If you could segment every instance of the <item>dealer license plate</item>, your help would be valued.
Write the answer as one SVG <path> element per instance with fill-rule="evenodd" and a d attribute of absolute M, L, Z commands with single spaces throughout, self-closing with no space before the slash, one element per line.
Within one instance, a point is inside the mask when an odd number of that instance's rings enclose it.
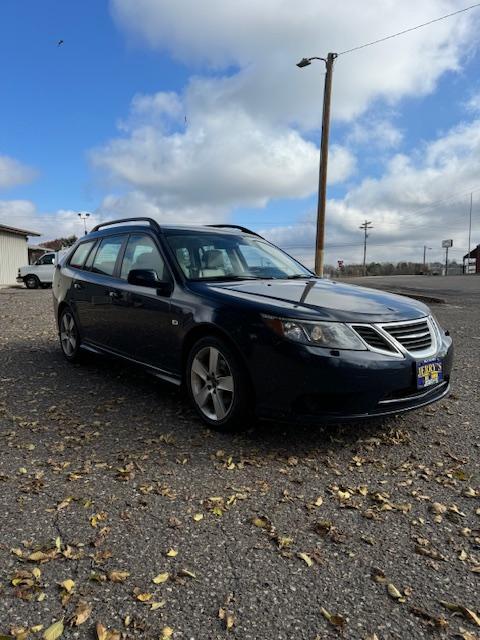
<path fill-rule="evenodd" d="M 429 359 L 417 363 L 417 389 L 423 389 L 439 383 L 443 380 L 443 364 L 441 359 Z"/>

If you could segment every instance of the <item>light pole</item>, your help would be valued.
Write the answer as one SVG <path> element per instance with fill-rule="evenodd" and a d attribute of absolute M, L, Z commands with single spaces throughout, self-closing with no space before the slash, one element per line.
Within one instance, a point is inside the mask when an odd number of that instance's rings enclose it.
<path fill-rule="evenodd" d="M 432 248 L 425 245 L 424 244 L 423 251 L 423 267 L 425 271 L 426 265 L 426 254 L 427 250 L 431 250 Z"/>
<path fill-rule="evenodd" d="M 467 265 L 467 270 L 466 272 L 468 276 L 470 273 L 470 263 L 471 243 L 471 239 L 472 217 L 473 198 L 473 194 L 471 191 L 470 195 L 470 199 L 469 220 L 469 225 L 468 242 Z"/>
<path fill-rule="evenodd" d="M 330 120 L 330 110 L 332 81 L 333 63 L 338 54 L 334 53 L 328 53 L 327 58 L 316 57 L 304 58 L 296 64 L 300 69 L 310 65 L 313 60 L 322 60 L 325 64 L 326 69 L 324 89 L 321 142 L 320 149 L 319 182 L 318 192 L 317 215 L 316 243 L 315 254 L 315 273 L 323 278 L 325 235 L 325 220 L 327 179 L 328 151 Z"/>
<path fill-rule="evenodd" d="M 83 219 L 84 225 L 84 235 L 87 235 L 86 220 L 90 217 L 90 213 L 86 212 L 82 213 L 80 212 L 77 214 L 82 221 Z"/>

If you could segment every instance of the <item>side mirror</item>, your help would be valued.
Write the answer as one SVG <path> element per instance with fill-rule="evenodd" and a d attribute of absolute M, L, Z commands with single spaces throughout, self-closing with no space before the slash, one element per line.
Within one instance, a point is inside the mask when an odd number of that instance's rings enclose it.
<path fill-rule="evenodd" d="M 132 269 L 128 275 L 128 283 L 134 285 L 152 288 L 156 289 L 158 295 L 169 296 L 173 289 L 172 283 L 169 281 L 163 281 L 159 279 L 156 271 L 152 269 Z"/>

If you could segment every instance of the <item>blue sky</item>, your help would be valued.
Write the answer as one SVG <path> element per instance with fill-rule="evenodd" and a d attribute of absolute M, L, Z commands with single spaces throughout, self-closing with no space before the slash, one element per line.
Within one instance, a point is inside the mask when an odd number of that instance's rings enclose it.
<path fill-rule="evenodd" d="M 206 1 L 201 8 L 192 0 L 127 0 L 67 2 L 59 0 L 3 0 L 0 12 L 0 82 L 2 87 L 0 153 L 0 221 L 41 230 L 47 236 L 79 230 L 75 212 L 88 209 L 98 219 L 127 214 L 149 215 L 171 222 L 234 222 L 260 229 L 308 262 L 313 244 L 323 73 L 320 64 L 299 71 L 294 64 L 300 57 L 341 50 L 462 7 L 456 0 L 427 0 L 421 4 L 390 1 L 389 10 L 377 0 L 362 9 L 352 0 L 339 7 L 333 2 L 306 1 L 304 18 L 283 0 L 266 0 L 261 8 L 252 0 L 238 3 Z M 454 250 L 464 251 L 463 214 L 466 196 L 450 197 L 480 187 L 479 98 L 478 9 L 379 45 L 337 58 L 335 69 L 327 235 L 328 259 L 357 260 L 357 247 L 345 251 L 341 245 L 361 245 L 357 224 L 366 217 L 374 220 L 377 249 L 372 243 L 372 259 L 387 259 L 393 250 L 407 260 L 424 241 L 438 245 L 443 234 L 455 238 Z M 432 208 L 434 202 L 450 198 L 444 206 Z"/>

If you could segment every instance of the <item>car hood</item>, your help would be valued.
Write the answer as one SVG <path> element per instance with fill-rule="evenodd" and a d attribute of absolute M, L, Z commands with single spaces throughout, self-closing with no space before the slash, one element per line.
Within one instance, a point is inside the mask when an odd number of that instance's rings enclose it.
<path fill-rule="evenodd" d="M 278 313 L 300 318 L 333 320 L 347 322 L 385 322 L 414 319 L 429 314 L 429 308 L 420 302 L 406 297 L 372 289 L 321 279 L 310 279 L 306 280 L 263 280 L 217 283 L 201 283 L 206 287 L 231 298 L 241 299 L 245 302 L 260 303 L 266 313 Z"/>

